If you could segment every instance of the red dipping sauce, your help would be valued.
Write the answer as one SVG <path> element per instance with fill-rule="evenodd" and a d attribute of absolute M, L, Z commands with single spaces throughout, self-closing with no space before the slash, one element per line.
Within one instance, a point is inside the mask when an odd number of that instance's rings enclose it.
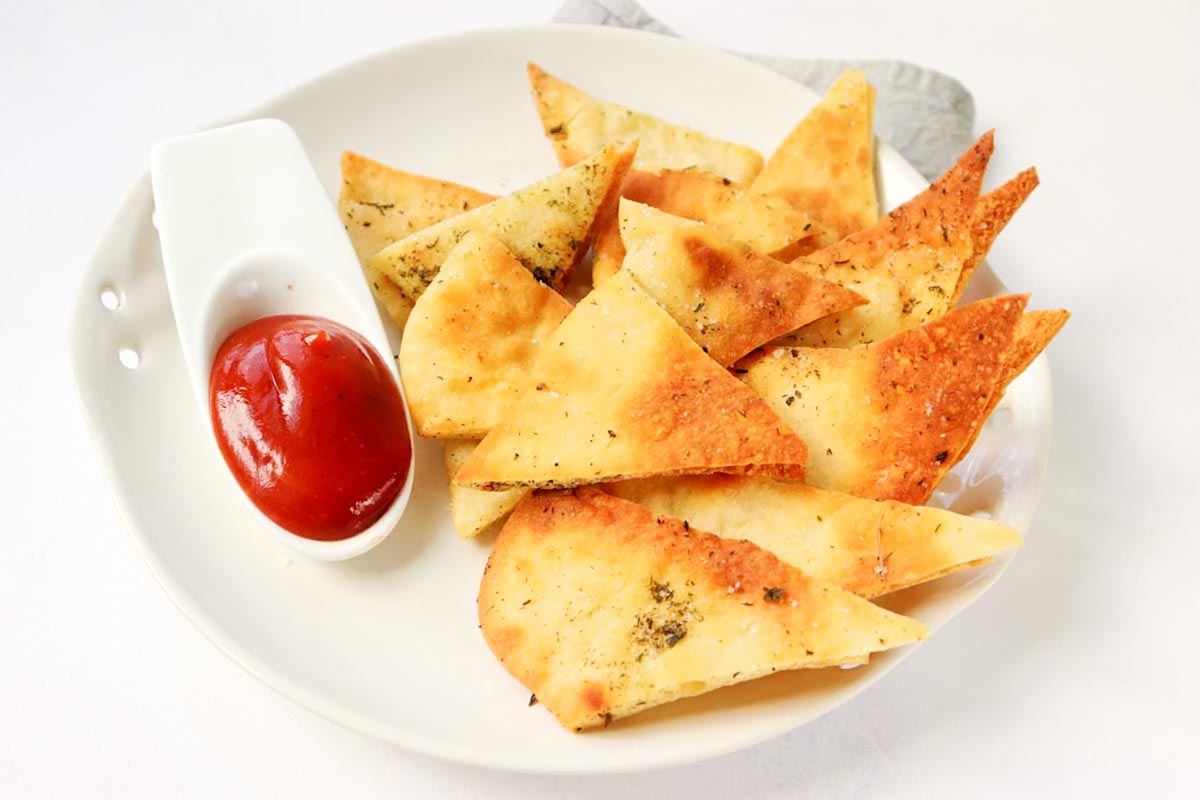
<path fill-rule="evenodd" d="M 338 323 L 322 318 L 287 315 L 262 318 L 235 331 L 219 348 L 210 375 L 210 409 L 220 450 L 242 489 L 260 510 L 281 527 L 304 538 L 327 541 L 347 539 L 371 526 L 390 506 L 404 486 L 412 455 L 405 409 L 397 385 L 382 358 L 363 337 Z"/>

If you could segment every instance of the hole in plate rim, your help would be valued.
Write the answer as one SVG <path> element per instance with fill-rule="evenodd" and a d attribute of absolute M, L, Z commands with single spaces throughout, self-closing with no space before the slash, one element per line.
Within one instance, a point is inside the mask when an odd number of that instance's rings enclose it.
<path fill-rule="evenodd" d="M 98 298 L 102 306 L 109 311 L 117 311 L 124 305 L 124 295 L 113 283 L 105 283 L 99 288 Z"/>
<path fill-rule="evenodd" d="M 143 364 L 143 358 L 142 354 L 137 348 L 130 345 L 123 345 L 117 349 L 117 357 L 118 361 L 122 366 L 131 371 L 137 370 Z"/>

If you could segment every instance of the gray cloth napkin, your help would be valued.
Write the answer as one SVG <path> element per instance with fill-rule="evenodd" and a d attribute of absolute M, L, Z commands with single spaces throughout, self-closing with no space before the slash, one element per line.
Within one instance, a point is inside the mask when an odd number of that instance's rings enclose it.
<path fill-rule="evenodd" d="M 822 94 L 845 68 L 852 66 L 862 69 L 877 90 L 875 125 L 877 135 L 895 148 L 930 180 L 942 174 L 974 141 L 974 101 L 969 92 L 956 80 L 931 69 L 898 60 L 856 60 L 791 58 L 738 54 L 793 79 Z M 633 28 L 669 35 L 677 35 L 631 0 L 567 0 L 552 19 L 556 22 L 579 23 Z"/>

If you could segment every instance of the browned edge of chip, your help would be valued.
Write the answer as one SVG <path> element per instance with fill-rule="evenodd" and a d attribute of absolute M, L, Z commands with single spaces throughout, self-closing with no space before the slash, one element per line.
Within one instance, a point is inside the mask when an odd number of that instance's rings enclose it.
<path fill-rule="evenodd" d="M 1017 323 L 1010 346 L 1005 354 L 1002 374 L 997 380 L 987 408 L 981 418 L 986 421 L 1000 403 L 1007 388 L 1037 357 L 1070 319 L 1070 312 L 1064 309 L 1054 310 L 1037 310 L 1025 313 Z M 959 463 L 967 456 L 983 429 L 981 424 L 952 459 L 953 464 Z"/>
<path fill-rule="evenodd" d="M 565 168 L 571 166 L 590 154 L 577 152 L 570 147 L 566 127 L 567 123 L 587 106 L 598 101 L 578 88 L 548 73 L 536 63 L 527 62 L 527 73 L 537 110 L 542 123 L 545 136 L 551 141 L 560 165 Z"/>
<path fill-rule="evenodd" d="M 1032 167 L 1023 171 L 999 187 L 981 196 L 974 211 L 972 225 L 972 254 L 964 265 L 953 295 L 955 302 L 961 297 L 976 269 L 986 256 L 995 240 L 1039 184 L 1037 169 Z"/>

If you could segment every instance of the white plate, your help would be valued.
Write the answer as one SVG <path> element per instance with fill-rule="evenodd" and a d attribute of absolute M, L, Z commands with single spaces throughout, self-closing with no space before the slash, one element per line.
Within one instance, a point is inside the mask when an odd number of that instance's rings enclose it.
<path fill-rule="evenodd" d="M 400 529 L 375 551 L 346 563 L 322 563 L 299 558 L 263 532 L 234 490 L 190 393 L 162 274 L 148 178 L 131 189 L 94 256 L 74 312 L 72 360 L 82 401 L 109 480 L 139 550 L 171 598 L 202 632 L 243 667 L 288 697 L 344 725 L 419 752 L 478 765 L 531 772 L 586 773 L 644 769 L 678 764 L 742 748 L 804 724 L 856 695 L 904 658 L 907 650 L 884 654 L 862 669 L 791 672 L 656 709 L 593 734 L 565 733 L 542 707 L 527 708 L 528 693 L 499 666 L 478 634 L 474 601 L 489 542 L 462 542 L 450 526 L 439 444 L 418 442 L 417 481 Z M 338 187 L 338 154 L 346 147 L 410 170 L 456 180 L 493 192 L 515 189 L 557 169 L 529 96 L 524 67 L 529 58 L 598 95 L 770 151 L 816 99 L 810 91 L 764 68 L 684 41 L 611 28 L 547 26 L 469 34 L 396 49 L 333 72 L 237 118 L 273 115 L 296 127 L 332 196 Z M 1048 367 L 1041 359 L 1012 386 L 1002 411 L 957 474 L 971 478 L 965 491 L 941 495 L 1025 529 L 1033 513 L 1049 438 L 1051 404 Z M 934 631 L 977 598 L 1001 574 L 1006 558 L 893 597 L 886 604 L 921 619 Z M 884 202 L 889 208 L 924 188 L 924 180 L 893 151 L 881 146 L 879 157 Z"/>

